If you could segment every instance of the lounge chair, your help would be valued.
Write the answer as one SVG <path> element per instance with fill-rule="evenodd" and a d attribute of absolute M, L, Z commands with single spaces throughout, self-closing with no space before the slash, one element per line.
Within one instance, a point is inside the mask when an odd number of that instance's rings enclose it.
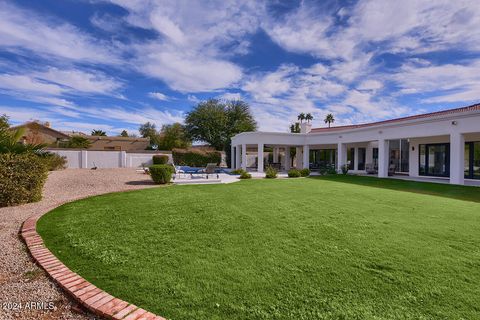
<path fill-rule="evenodd" d="M 185 171 L 180 168 L 182 167 L 174 165 L 173 166 L 175 170 L 174 177 L 174 179 L 179 178 L 181 178 L 181 175 L 184 174 L 185 176 Z"/>
<path fill-rule="evenodd" d="M 209 174 L 216 174 L 217 179 L 220 177 L 216 171 L 217 165 L 216 163 L 208 163 L 205 169 L 203 169 L 203 170 L 206 175 L 207 180 L 209 178 Z"/>

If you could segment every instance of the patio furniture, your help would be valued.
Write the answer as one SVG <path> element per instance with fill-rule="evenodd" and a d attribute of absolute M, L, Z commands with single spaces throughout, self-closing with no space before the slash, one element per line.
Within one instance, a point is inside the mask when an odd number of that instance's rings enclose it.
<path fill-rule="evenodd" d="M 217 164 L 215 163 L 208 163 L 205 169 L 204 168 L 204 172 L 206 175 L 207 180 L 209 178 L 209 174 L 216 174 L 218 180 L 219 176 L 217 172 L 216 173 Z"/>
<path fill-rule="evenodd" d="M 388 172 L 388 176 L 393 176 L 396 170 L 396 165 L 394 164 L 390 164 L 389 167 Z"/>
<path fill-rule="evenodd" d="M 270 163 L 270 166 L 278 171 L 282 170 L 281 169 L 281 163 L 279 162 L 274 162 Z"/>
<path fill-rule="evenodd" d="M 377 172 L 377 170 L 376 170 L 374 165 L 371 163 L 367 163 L 365 166 L 365 170 L 367 174 L 376 174 Z"/>
<path fill-rule="evenodd" d="M 180 168 L 182 167 L 174 165 L 173 166 L 175 170 L 173 179 L 174 177 L 174 179 L 178 178 L 176 177 L 181 178 L 182 173 L 183 174 L 185 175 L 185 171 Z"/>

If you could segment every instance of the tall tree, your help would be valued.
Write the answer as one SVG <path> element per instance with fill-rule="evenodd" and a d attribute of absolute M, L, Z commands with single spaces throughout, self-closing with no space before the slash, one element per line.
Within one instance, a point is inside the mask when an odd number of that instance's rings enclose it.
<path fill-rule="evenodd" d="M 158 141 L 159 137 L 157 131 L 156 132 L 156 127 L 155 123 L 147 122 L 139 127 L 139 131 L 140 135 L 144 138 L 149 138 L 150 140 L 150 145 L 149 147 L 150 149 L 157 145 L 158 145 Z"/>
<path fill-rule="evenodd" d="M 129 135 L 127 131 L 125 130 L 123 130 L 120 134 L 121 137 L 129 137 Z"/>
<path fill-rule="evenodd" d="M 333 123 L 335 120 L 333 114 L 330 113 L 325 117 L 324 121 L 326 124 L 327 122 L 330 129 L 331 123 Z"/>
<path fill-rule="evenodd" d="M 312 117 L 311 113 L 307 113 L 305 117 L 305 119 L 307 122 L 308 123 L 313 120 L 313 115 Z"/>
<path fill-rule="evenodd" d="M 185 122 L 185 128 L 189 137 L 195 141 L 203 141 L 208 143 L 217 150 L 224 150 L 227 155 L 227 163 L 229 163 L 231 158 L 230 151 L 231 138 L 238 133 L 248 131 L 255 131 L 257 127 L 256 123 L 252 115 L 248 104 L 240 100 L 222 102 L 216 99 L 211 99 L 200 103 L 190 112 L 186 115 Z"/>
<path fill-rule="evenodd" d="M 290 126 L 290 132 L 293 133 L 299 133 L 301 132 L 300 123 L 298 122 L 296 122 Z"/>
<path fill-rule="evenodd" d="M 302 121 L 305 120 L 305 115 L 304 113 L 300 113 L 297 117 L 297 118 L 300 122 L 300 123 L 304 122 Z"/>
<path fill-rule="evenodd" d="M 146 123 L 140 126 L 139 131 L 140 135 L 144 138 L 149 138 L 153 137 L 157 134 L 156 129 L 156 125 L 150 122 L 146 122 Z"/>
<path fill-rule="evenodd" d="M 95 130 L 92 130 L 91 135 L 94 136 L 107 136 L 106 132 L 102 130 L 97 129 L 93 129 Z"/>
<path fill-rule="evenodd" d="M 183 125 L 179 123 L 175 123 L 173 124 L 163 125 L 158 139 L 158 149 L 163 150 L 171 150 L 175 148 L 187 148 L 191 146 L 191 141 L 186 134 L 185 129 Z"/>

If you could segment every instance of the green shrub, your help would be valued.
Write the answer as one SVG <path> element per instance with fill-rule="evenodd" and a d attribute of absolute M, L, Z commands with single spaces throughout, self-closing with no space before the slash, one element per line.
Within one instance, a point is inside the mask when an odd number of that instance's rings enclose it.
<path fill-rule="evenodd" d="M 277 178 L 277 170 L 274 168 L 270 166 L 269 165 L 266 169 L 266 173 L 265 178 L 272 179 Z"/>
<path fill-rule="evenodd" d="M 170 158 L 166 155 L 153 155 L 152 160 L 154 165 L 161 164 L 167 164 L 169 159 Z"/>
<path fill-rule="evenodd" d="M 295 169 L 292 169 L 288 171 L 288 177 L 293 178 L 301 177 L 301 174 L 299 170 Z"/>
<path fill-rule="evenodd" d="M 176 165 L 183 165 L 195 167 L 205 167 L 209 163 L 214 163 L 218 165 L 221 161 L 221 153 L 217 151 L 208 151 L 193 149 L 174 149 L 172 152 L 173 160 Z"/>
<path fill-rule="evenodd" d="M 239 178 L 242 179 L 250 179 L 252 178 L 251 174 L 250 174 L 245 171 L 241 173 Z"/>
<path fill-rule="evenodd" d="M 337 171 L 335 165 L 329 165 L 327 168 L 327 174 L 337 174 Z"/>
<path fill-rule="evenodd" d="M 43 152 L 38 155 L 43 159 L 43 160 L 47 166 L 47 167 L 49 171 L 53 171 L 65 169 L 67 165 L 67 161 L 65 156 L 61 156 L 55 153 L 47 152 Z"/>
<path fill-rule="evenodd" d="M 159 164 L 157 165 L 153 165 L 149 167 L 149 173 L 153 181 L 157 184 L 166 184 L 170 182 L 171 182 L 172 176 L 172 175 L 175 171 L 174 167 L 171 165 L 163 164 Z"/>
<path fill-rule="evenodd" d="M 300 172 L 300 173 L 302 177 L 306 177 L 310 175 L 310 173 L 311 173 L 309 168 L 303 168 L 305 169 L 301 169 Z"/>
<path fill-rule="evenodd" d="M 0 207 L 9 206 L 39 201 L 42 197 L 42 192 L 43 186 L 48 176 L 48 169 L 47 165 L 43 159 L 34 153 L 14 154 L 10 153 L 0 154 Z"/>
<path fill-rule="evenodd" d="M 348 173 L 349 169 L 348 165 L 344 164 L 346 165 L 342 165 L 341 168 L 342 174 L 346 175 Z"/>
<path fill-rule="evenodd" d="M 238 169 L 232 170 L 230 173 L 234 175 L 240 175 L 244 172 L 247 172 L 243 170 L 244 169 L 238 168 Z"/>

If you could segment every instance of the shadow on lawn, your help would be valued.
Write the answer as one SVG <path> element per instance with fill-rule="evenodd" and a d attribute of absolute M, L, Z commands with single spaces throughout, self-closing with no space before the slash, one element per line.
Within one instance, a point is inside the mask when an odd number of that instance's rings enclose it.
<path fill-rule="evenodd" d="M 129 181 L 124 184 L 129 185 L 155 185 L 155 183 L 154 182 L 150 180 L 151 181 L 147 180 L 139 180 L 135 181 Z"/>
<path fill-rule="evenodd" d="M 394 190 L 424 194 L 474 202 L 480 202 L 480 188 L 478 187 L 443 184 L 392 179 L 383 179 L 374 177 L 347 175 L 329 175 L 331 176 L 309 177 L 312 179 L 318 179 L 366 186 Z"/>

